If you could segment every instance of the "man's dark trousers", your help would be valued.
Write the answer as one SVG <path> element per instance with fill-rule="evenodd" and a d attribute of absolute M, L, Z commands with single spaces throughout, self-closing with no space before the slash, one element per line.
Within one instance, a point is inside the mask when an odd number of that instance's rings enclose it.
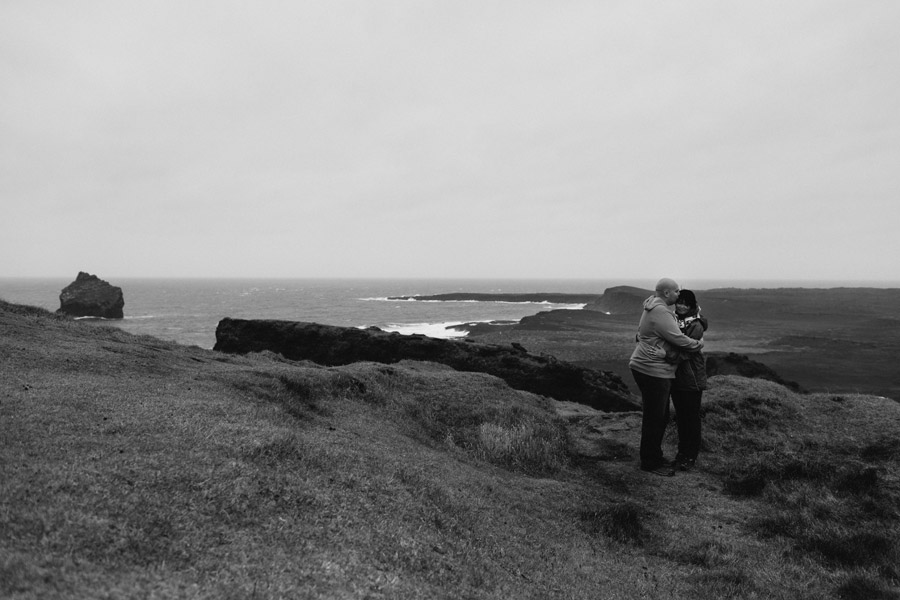
<path fill-rule="evenodd" d="M 641 468 L 651 469 L 659 466 L 664 463 L 664 459 L 661 446 L 667 423 L 669 397 L 672 381 L 671 379 L 653 377 L 636 371 L 632 369 L 633 376 L 642 396 L 643 411 L 640 450 Z"/>

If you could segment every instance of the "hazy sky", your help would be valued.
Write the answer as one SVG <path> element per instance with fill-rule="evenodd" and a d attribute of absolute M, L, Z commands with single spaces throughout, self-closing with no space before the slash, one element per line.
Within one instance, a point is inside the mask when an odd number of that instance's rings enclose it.
<path fill-rule="evenodd" d="M 82 269 L 106 278 L 130 276 L 563 277 L 611 278 L 899 280 L 900 265 L 900 1 L 878 1 L 465 1 L 254 1 L 2 0 L 0 9 L 0 276 L 72 276 Z"/>

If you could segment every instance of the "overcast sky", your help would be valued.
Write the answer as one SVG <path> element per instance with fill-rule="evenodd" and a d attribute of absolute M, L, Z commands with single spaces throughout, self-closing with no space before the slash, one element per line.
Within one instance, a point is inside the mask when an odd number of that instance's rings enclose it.
<path fill-rule="evenodd" d="M 105 278 L 135 276 L 626 278 L 900 280 L 900 1 L 488 1 L 96 1 L 2 0 L 0 9 L 0 276 L 72 276 L 82 269 Z"/>

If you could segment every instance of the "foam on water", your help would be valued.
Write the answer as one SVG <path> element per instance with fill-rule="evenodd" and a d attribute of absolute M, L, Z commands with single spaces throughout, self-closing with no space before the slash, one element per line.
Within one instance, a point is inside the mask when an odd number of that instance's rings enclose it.
<path fill-rule="evenodd" d="M 465 337 L 469 332 L 447 328 L 463 324 L 458 322 L 446 322 L 442 323 L 392 323 L 378 327 L 385 331 L 394 332 L 406 335 L 413 335 L 417 334 L 435 338 L 448 339 Z"/>
<path fill-rule="evenodd" d="M 368 298 L 359 298 L 360 301 L 370 301 L 400 303 L 407 302 L 421 304 L 444 304 L 448 305 L 457 304 L 504 305 L 538 306 L 545 307 L 549 310 L 554 309 L 582 309 L 587 304 L 581 304 L 555 303 L 548 301 L 518 301 L 488 300 L 468 299 L 464 300 L 452 299 L 447 300 L 433 299 L 424 300 L 411 297 L 406 298 L 390 297 L 370 297 Z"/>

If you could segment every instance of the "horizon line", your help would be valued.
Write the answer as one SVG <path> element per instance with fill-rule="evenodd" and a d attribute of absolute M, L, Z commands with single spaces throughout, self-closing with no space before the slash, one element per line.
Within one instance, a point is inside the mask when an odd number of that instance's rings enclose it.
<path fill-rule="evenodd" d="M 637 282 L 655 282 L 660 278 L 638 277 L 592 276 L 505 276 L 501 277 L 485 276 L 416 276 L 412 275 L 394 276 L 332 276 L 242 275 L 101 275 L 94 274 L 102 279 L 155 280 L 189 280 L 230 281 L 247 280 L 272 281 L 279 280 L 368 281 L 559 281 L 596 281 L 605 283 L 619 281 L 631 284 Z M 804 287 L 814 284 L 844 284 L 839 287 L 867 287 L 900 287 L 900 279 L 846 278 L 724 277 L 709 277 L 697 278 L 675 277 L 676 280 L 691 281 L 698 283 L 727 283 L 726 287 L 740 287 L 751 283 L 781 284 L 781 288 L 789 285 Z M 75 277 L 67 275 L 0 275 L 0 280 L 74 280 Z"/>

